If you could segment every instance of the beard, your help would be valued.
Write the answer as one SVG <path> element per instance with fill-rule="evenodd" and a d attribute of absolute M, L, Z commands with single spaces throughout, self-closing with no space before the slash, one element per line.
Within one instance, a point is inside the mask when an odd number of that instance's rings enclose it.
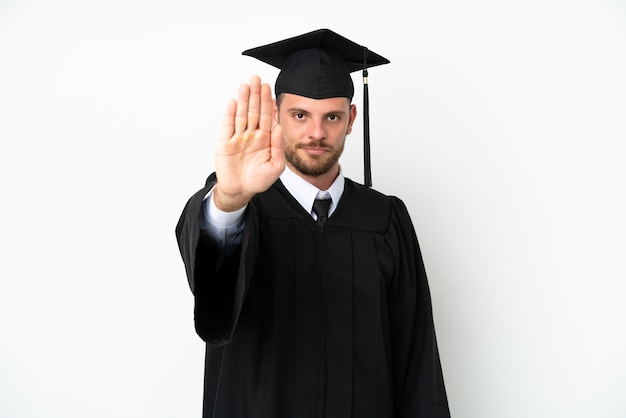
<path fill-rule="evenodd" d="M 308 176 L 319 176 L 327 173 L 338 161 L 344 149 L 344 142 L 337 148 L 326 146 L 323 141 L 315 141 L 305 144 L 298 144 L 285 148 L 285 159 L 299 172 Z M 316 147 L 325 149 L 329 152 L 322 155 L 316 156 L 307 155 L 304 159 L 298 154 L 298 150 L 306 147 Z"/>

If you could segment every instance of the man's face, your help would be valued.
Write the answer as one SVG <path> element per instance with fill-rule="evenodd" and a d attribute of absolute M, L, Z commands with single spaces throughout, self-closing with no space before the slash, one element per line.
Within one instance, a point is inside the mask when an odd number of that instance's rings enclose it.
<path fill-rule="evenodd" d="M 293 169 L 307 176 L 317 177 L 325 174 L 338 167 L 338 161 L 343 151 L 346 137 L 351 131 L 356 115 L 356 107 L 350 104 L 347 98 L 312 99 L 284 92 L 276 117 L 282 128 L 287 163 Z"/>

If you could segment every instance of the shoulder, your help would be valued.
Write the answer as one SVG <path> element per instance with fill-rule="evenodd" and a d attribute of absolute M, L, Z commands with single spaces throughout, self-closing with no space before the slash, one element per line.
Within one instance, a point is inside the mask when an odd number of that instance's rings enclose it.
<path fill-rule="evenodd" d="M 352 227 L 358 225 L 360 229 L 383 232 L 387 230 L 392 222 L 399 217 L 403 218 L 408 217 L 408 213 L 404 204 L 401 199 L 395 196 L 387 195 L 377 190 L 370 188 L 346 178 L 344 193 L 337 211 L 341 210 L 342 219 L 351 220 Z"/>
<path fill-rule="evenodd" d="M 346 177 L 345 181 L 344 196 L 359 203 L 365 203 L 377 206 L 385 206 L 390 204 L 394 197 L 385 194 L 375 189 L 369 188 L 350 179 Z"/>

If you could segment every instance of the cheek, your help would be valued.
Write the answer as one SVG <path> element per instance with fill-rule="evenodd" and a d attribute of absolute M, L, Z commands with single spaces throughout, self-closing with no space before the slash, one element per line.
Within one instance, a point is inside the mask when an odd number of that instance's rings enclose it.
<path fill-rule="evenodd" d="M 351 125 L 345 125 L 343 124 L 339 126 L 334 126 L 327 132 L 331 133 L 335 137 L 339 138 L 343 138 L 349 134 L 351 134 L 350 133 L 352 129 Z"/>
<path fill-rule="evenodd" d="M 298 142 L 302 135 L 301 134 L 300 129 L 297 125 L 289 123 L 285 123 L 284 120 L 282 124 L 281 122 L 282 134 L 283 140 L 286 146 L 292 145 Z"/>
<path fill-rule="evenodd" d="M 296 122 L 288 118 L 283 118 L 281 124 L 282 129 L 284 137 L 297 138 L 303 136 L 306 131 L 306 124 Z"/>

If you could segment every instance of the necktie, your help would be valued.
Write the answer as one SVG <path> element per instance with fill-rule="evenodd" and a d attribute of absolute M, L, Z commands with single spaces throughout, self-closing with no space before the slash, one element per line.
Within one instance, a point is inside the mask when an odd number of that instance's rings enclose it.
<path fill-rule="evenodd" d="M 317 222 L 320 227 L 323 227 L 328 217 L 328 212 L 330 207 L 331 199 L 315 199 L 313 206 L 313 210 L 317 216 Z"/>

